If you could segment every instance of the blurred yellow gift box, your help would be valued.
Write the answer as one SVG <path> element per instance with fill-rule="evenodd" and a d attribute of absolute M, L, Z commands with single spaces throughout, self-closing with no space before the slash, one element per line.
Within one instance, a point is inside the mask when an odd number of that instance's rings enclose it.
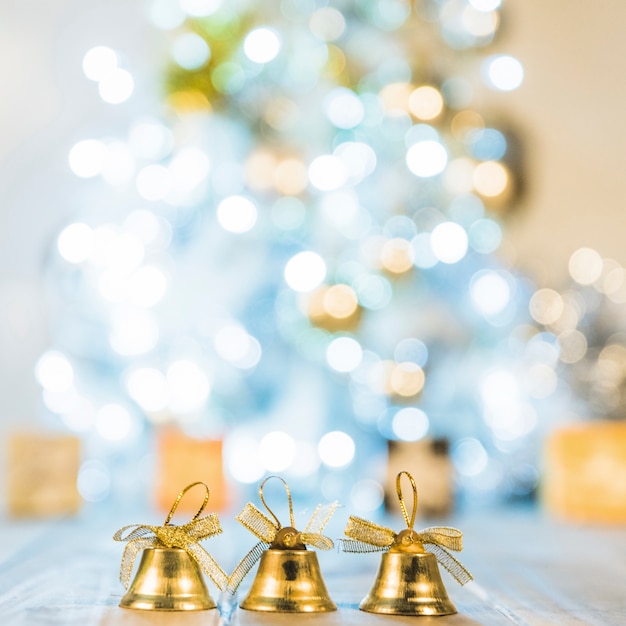
<path fill-rule="evenodd" d="M 31 433 L 13 433 L 7 438 L 6 474 L 7 514 L 16 517 L 50 517 L 74 514 L 78 512 L 82 501 L 77 488 L 77 482 L 81 453 L 81 443 L 77 437 L 66 435 Z"/>
<path fill-rule="evenodd" d="M 626 523 L 626 423 L 601 421 L 563 427 L 553 432 L 546 440 L 544 466 L 541 490 L 543 504 L 549 512 L 561 518 L 574 521 L 594 523 Z"/>

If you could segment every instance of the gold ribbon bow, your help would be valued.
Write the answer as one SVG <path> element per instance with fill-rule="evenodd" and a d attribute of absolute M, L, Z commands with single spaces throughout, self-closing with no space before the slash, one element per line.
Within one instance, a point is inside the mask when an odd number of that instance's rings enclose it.
<path fill-rule="evenodd" d="M 471 574 L 448 550 L 462 551 L 462 532 L 456 528 L 446 527 L 430 527 L 418 532 L 414 528 L 418 500 L 416 484 L 412 476 L 407 471 L 402 471 L 396 477 L 396 489 L 401 509 L 408 528 L 398 533 L 390 529 L 354 516 L 350 516 L 344 532 L 349 539 L 341 539 L 342 549 L 346 552 L 358 553 L 394 550 L 419 552 L 424 545 L 434 554 L 440 564 L 447 569 L 462 586 L 474 578 Z M 411 517 L 408 515 L 401 487 L 401 475 L 406 475 L 410 480 L 413 492 L 413 505 Z"/>
<path fill-rule="evenodd" d="M 259 489 L 260 499 L 272 518 L 266 515 L 251 503 L 247 503 L 236 519 L 260 540 L 237 565 L 228 579 L 227 589 L 230 593 L 234 593 L 246 575 L 267 549 L 282 549 L 303 550 L 309 545 L 322 550 L 327 550 L 333 548 L 334 544 L 332 540 L 321 533 L 338 506 L 338 502 L 325 505 L 318 505 L 311 516 L 303 532 L 296 530 L 291 493 L 285 480 L 278 476 L 270 476 L 264 480 Z M 263 490 L 265 483 L 272 478 L 276 478 L 282 481 L 287 494 L 290 520 L 290 526 L 284 528 L 264 499 Z"/>
<path fill-rule="evenodd" d="M 117 531 L 113 537 L 115 541 L 128 542 L 124 551 L 120 571 L 120 581 L 128 588 L 134 563 L 138 553 L 144 549 L 153 547 L 182 548 L 196 561 L 201 568 L 211 579 L 221 592 L 225 587 L 227 582 L 227 575 L 213 557 L 197 542 L 223 532 L 216 513 L 212 513 L 203 517 L 199 517 L 208 502 L 210 493 L 207 485 L 202 482 L 194 482 L 183 489 L 178 495 L 163 525 L 159 526 L 140 524 L 127 525 Z M 190 522 L 180 526 L 169 524 L 180 501 L 187 491 L 197 485 L 204 485 L 206 492 L 203 503 Z"/>

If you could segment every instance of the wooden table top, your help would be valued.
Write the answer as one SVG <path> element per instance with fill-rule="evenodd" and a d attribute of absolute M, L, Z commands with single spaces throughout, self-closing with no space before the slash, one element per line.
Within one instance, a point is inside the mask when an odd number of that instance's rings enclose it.
<path fill-rule="evenodd" d="M 0 624 L 14 626 L 52 625 L 75 626 L 265 626 L 297 623 L 312 626 L 360 625 L 369 626 L 412 624 L 446 626 L 485 626 L 626 625 L 626 528 L 582 526 L 558 522 L 533 509 L 469 512 L 443 522 L 463 530 L 465 550 L 457 556 L 476 578 L 462 588 L 442 568 L 442 577 L 449 595 L 459 611 L 456 615 L 441 617 L 382 616 L 358 611 L 358 605 L 373 583 L 381 554 L 353 555 L 335 551 L 317 552 L 325 583 L 339 610 L 322 614 L 267 614 L 238 609 L 237 599 L 222 595 L 209 583 L 210 592 L 222 608 L 218 610 L 184 613 L 124 610 L 117 606 L 125 590 L 117 579 L 124 545 L 111 540 L 112 534 L 122 526 L 137 520 L 120 513 L 112 514 L 95 510 L 73 519 L 44 522 L 4 520 L 0 522 Z M 221 516 L 225 534 L 202 543 L 228 571 L 256 541 L 251 534 Z M 342 537 L 343 517 L 324 531 L 333 538 Z M 254 575 L 254 569 L 244 582 L 238 596 L 242 598 Z M 401 530 L 400 520 L 392 520 L 389 525 Z M 149 517 L 140 521 L 158 524 Z"/>

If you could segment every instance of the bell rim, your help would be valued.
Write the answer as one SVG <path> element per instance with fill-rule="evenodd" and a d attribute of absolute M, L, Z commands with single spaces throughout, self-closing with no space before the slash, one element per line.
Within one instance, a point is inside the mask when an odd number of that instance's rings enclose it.
<path fill-rule="evenodd" d="M 301 605 L 292 608 L 286 605 L 280 605 L 273 596 L 252 595 L 260 590 L 255 588 L 257 581 L 256 577 L 246 595 L 238 605 L 242 610 L 267 613 L 303 614 L 327 613 L 339 610 L 336 604 L 331 598 L 320 570 L 320 578 L 319 582 L 326 596 L 318 595 L 315 601 L 308 600 L 309 604 Z M 306 549 L 296 549 L 268 548 L 261 556 L 261 563 L 267 560 L 272 560 L 280 557 L 295 558 L 304 558 L 312 560 L 319 569 L 319 564 L 316 551 Z"/>
<path fill-rule="evenodd" d="M 199 566 L 186 550 L 178 547 L 156 546 L 149 546 L 142 550 L 139 566 L 133 580 L 118 605 L 121 608 L 129 610 L 166 612 L 171 613 L 180 613 L 197 612 L 218 609 L 217 604 L 209 591 Z M 182 596 L 162 595 L 147 593 L 136 587 L 139 573 L 148 560 L 157 559 L 167 559 L 165 555 L 173 553 L 177 556 L 173 558 L 183 558 L 197 575 L 196 583 L 200 586 L 195 594 L 186 598 Z"/>
<path fill-rule="evenodd" d="M 436 557 L 432 552 L 415 553 L 399 551 L 386 552 L 382 555 L 375 581 L 369 592 L 359 604 L 359 610 L 374 614 L 433 617 L 458 614 L 456 607 L 450 599 L 440 574 Z M 428 573 L 430 582 L 435 584 L 440 593 L 429 596 L 415 596 L 412 598 L 402 593 L 392 596 L 377 593 L 387 569 L 391 568 L 395 571 L 399 571 L 399 564 L 408 562 L 423 563 Z M 402 582 L 396 576 L 393 582 L 398 584 L 399 593 Z"/>

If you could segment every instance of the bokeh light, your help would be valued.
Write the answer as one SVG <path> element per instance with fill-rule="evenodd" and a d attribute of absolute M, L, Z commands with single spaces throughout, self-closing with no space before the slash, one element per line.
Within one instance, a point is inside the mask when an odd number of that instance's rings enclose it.
<path fill-rule="evenodd" d="M 406 156 L 406 162 L 410 171 L 417 176 L 423 178 L 427 178 L 435 176 L 444 171 L 448 161 L 448 154 L 446 149 L 440 142 L 431 140 L 415 142 L 408 150 Z"/>
<path fill-rule="evenodd" d="M 470 285 L 470 291 L 473 303 L 479 312 L 486 316 L 493 316 L 503 311 L 510 301 L 511 297 L 511 290 L 508 279 L 501 273 L 491 270 L 481 270 L 472 277 Z"/>
<path fill-rule="evenodd" d="M 524 70 L 522 65 L 519 60 L 512 56 L 508 55 L 496 55 L 490 57 L 483 62 L 483 71 L 487 84 L 500 91 L 511 91 L 520 87 L 524 78 Z"/>
<path fill-rule="evenodd" d="M 244 196 L 235 195 L 226 198 L 221 201 L 217 208 L 217 218 L 220 225 L 227 231 L 237 234 L 242 234 L 251 230 L 256 223 L 258 215 L 257 208 L 253 202 Z"/>
<path fill-rule="evenodd" d="M 46 390 L 53 392 L 62 392 L 71 388 L 74 380 L 74 369 L 66 356 L 61 352 L 54 350 L 49 350 L 40 356 L 35 365 L 35 376 L 40 385 Z"/>
<path fill-rule="evenodd" d="M 294 461 L 296 453 L 296 444 L 293 438 L 289 434 L 279 431 L 275 431 L 264 435 L 260 441 L 258 453 L 261 461 L 268 472 L 282 472 L 288 469 Z"/>
<path fill-rule="evenodd" d="M 284 274 L 285 280 L 289 286 L 295 291 L 303 293 L 311 291 L 320 285 L 326 276 L 326 264 L 322 257 L 317 253 L 310 251 L 303 251 L 290 258 L 285 267 Z"/>
<path fill-rule="evenodd" d="M 132 426 L 132 418 L 128 410 L 121 406 L 116 404 L 107 404 L 97 411 L 95 424 L 98 434 L 103 438 L 112 441 L 117 441 L 127 438 L 131 432 Z"/>
<path fill-rule="evenodd" d="M 77 222 L 69 225 L 62 230 L 57 239 L 57 245 L 60 255 L 67 261 L 74 264 L 79 264 L 86 260 L 91 254 L 93 243 L 93 229 L 85 223 Z"/>
<path fill-rule="evenodd" d="M 432 251 L 437 260 L 447 264 L 454 264 L 464 258 L 468 248 L 468 237 L 466 231 L 459 224 L 452 222 L 445 222 L 438 225 L 433 229 L 430 240 Z"/>
<path fill-rule="evenodd" d="M 173 44 L 172 52 L 175 62 L 186 70 L 194 70 L 200 68 L 209 60 L 211 52 L 207 42 L 201 37 L 194 33 L 184 33 L 177 37 Z"/>
<path fill-rule="evenodd" d="M 121 68 L 117 68 L 106 74 L 99 82 L 98 89 L 101 98 L 106 102 L 112 104 L 119 104 L 124 102 L 130 98 L 134 90 L 134 80 L 130 72 Z"/>
<path fill-rule="evenodd" d="M 439 91 L 434 87 L 428 85 L 424 85 L 415 89 L 410 95 L 408 103 L 411 113 L 421 120 L 429 121 L 438 117 L 443 110 L 444 102 L 443 97 Z"/>
<path fill-rule="evenodd" d="M 329 191 L 340 188 L 346 183 L 348 176 L 347 168 L 344 162 L 340 157 L 333 155 L 323 155 L 314 159 L 311 163 L 308 170 L 309 180 L 313 186 L 322 191 Z"/>
<path fill-rule="evenodd" d="M 582 285 L 590 285 L 600 278 L 603 268 L 603 262 L 602 258 L 598 252 L 590 248 L 580 248 L 571 255 L 568 265 L 569 272 L 572 278 L 578 283 Z"/>
<path fill-rule="evenodd" d="M 86 77 L 93 81 L 97 82 L 101 80 L 108 74 L 118 67 L 118 57 L 116 52 L 108 46 L 95 46 L 87 51 L 83 58 L 82 65 L 83 71 Z"/>
<path fill-rule="evenodd" d="M 98 175 L 102 170 L 105 158 L 105 146 L 101 141 L 88 139 L 77 142 L 71 149 L 68 156 L 69 165 L 73 173 L 77 176 L 83 178 L 90 178 Z"/>
<path fill-rule="evenodd" d="M 427 434 L 429 426 L 429 421 L 427 415 L 422 410 L 415 407 L 406 407 L 396 412 L 392 419 L 391 427 L 394 434 L 398 439 L 405 441 L 416 441 L 423 438 Z"/>
<path fill-rule="evenodd" d="M 326 465 L 333 468 L 341 468 L 350 464 L 353 460 L 355 453 L 355 445 L 354 441 L 347 433 L 340 431 L 332 431 L 325 434 L 320 440 L 318 444 L 318 451 L 321 461 Z"/>
<path fill-rule="evenodd" d="M 266 27 L 260 27 L 251 31 L 246 37 L 244 41 L 244 52 L 249 59 L 256 63 L 262 64 L 267 63 L 274 59 L 280 51 L 281 47 L 281 39 L 278 33 L 274 29 Z"/>
<path fill-rule="evenodd" d="M 564 308 L 564 304 L 562 296 L 556 291 L 550 288 L 542 288 L 534 293 L 531 298 L 529 305 L 529 311 L 534 320 L 541 324 L 548 325 L 555 323 L 559 319 L 563 312 Z"/>
<path fill-rule="evenodd" d="M 359 366 L 362 360 L 363 352 L 361 345 L 354 339 L 350 337 L 338 337 L 331 342 L 328 347 L 326 352 L 326 356 L 329 366 L 333 369 L 339 372 L 351 372 Z"/>

